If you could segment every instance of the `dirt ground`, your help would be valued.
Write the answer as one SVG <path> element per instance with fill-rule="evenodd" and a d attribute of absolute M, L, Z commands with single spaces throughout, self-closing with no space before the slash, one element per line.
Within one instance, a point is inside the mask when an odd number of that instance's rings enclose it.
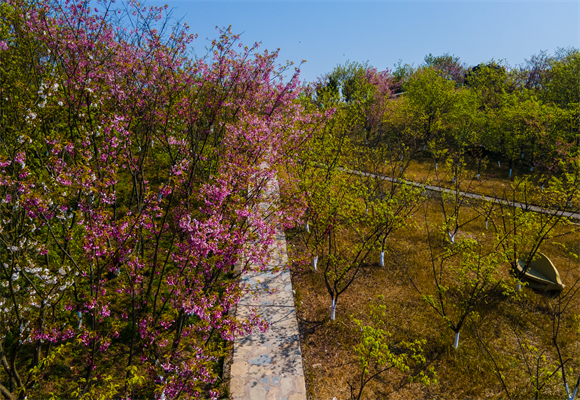
<path fill-rule="evenodd" d="M 426 363 L 404 373 L 392 368 L 368 383 L 362 395 L 363 399 L 465 399 L 510 398 L 534 398 L 534 380 L 543 384 L 539 398 L 561 398 L 565 395 L 561 377 L 557 374 L 550 375 L 560 364 L 552 341 L 554 306 L 556 299 L 524 287 L 520 299 L 494 292 L 488 304 L 478 308 L 461 331 L 458 350 L 453 348 L 454 334 L 443 319 L 422 299 L 417 287 L 425 293 L 433 289 L 426 230 L 421 224 L 423 210 L 416 213 L 417 227 L 396 232 L 388 239 L 389 248 L 385 257 L 386 265 L 380 268 L 378 251 L 372 253 L 354 282 L 339 298 L 335 322 L 330 320 L 330 300 L 321 270 L 315 272 L 307 265 L 293 265 L 292 272 L 308 395 L 308 399 L 351 399 L 350 385 L 357 387 L 361 369 L 352 347 L 361 341 L 361 332 L 351 317 L 369 322 L 369 304 L 386 305 L 385 327 L 391 334 L 392 349 L 396 351 L 398 342 L 423 339 L 427 342 L 423 347 Z M 560 296 L 569 305 L 562 313 L 558 340 L 568 368 L 573 368 L 573 373 L 567 372 L 568 381 L 576 381 L 580 367 L 580 345 L 579 336 L 580 294 L 577 282 L 580 278 L 579 264 L 570 251 L 578 255 L 580 236 L 578 231 L 555 238 L 542 245 L 541 251 L 549 256 L 558 269 L 566 287 Z M 459 236 L 468 236 L 489 243 L 493 236 L 486 230 L 483 219 L 477 219 L 462 229 Z M 298 230 L 287 232 L 290 255 L 296 258 L 308 252 L 298 241 Z M 433 366 L 438 383 L 429 386 L 416 382 L 411 378 Z M 426 207 L 427 213 L 436 213 L 436 202 L 430 199 Z M 569 226 L 557 229 L 561 234 L 571 230 Z M 508 266 L 503 267 L 507 276 Z"/>

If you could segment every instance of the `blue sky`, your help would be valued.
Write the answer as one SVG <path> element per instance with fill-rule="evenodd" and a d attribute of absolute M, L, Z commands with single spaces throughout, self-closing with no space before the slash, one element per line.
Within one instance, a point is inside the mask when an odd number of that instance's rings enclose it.
<path fill-rule="evenodd" d="M 208 40 L 218 36 L 215 26 L 231 26 L 234 33 L 242 33 L 241 42 L 249 45 L 257 41 L 262 42 L 262 47 L 271 50 L 280 48 L 279 62 L 308 60 L 302 67 L 301 79 L 311 81 L 348 60 L 361 62 L 366 61 L 378 69 L 393 69 L 399 58 L 405 63 L 420 64 L 426 54 L 440 55 L 444 53 L 454 54 L 470 65 L 491 60 L 506 60 L 511 66 L 522 63 L 526 59 L 544 49 L 553 54 L 557 47 L 580 47 L 580 1 L 342 1 L 214 1 L 178 0 L 150 1 L 144 3 L 154 5 L 168 4 L 173 11 L 173 17 L 189 24 L 191 32 L 200 34 L 195 46 L 197 54 L 202 54 Z"/>

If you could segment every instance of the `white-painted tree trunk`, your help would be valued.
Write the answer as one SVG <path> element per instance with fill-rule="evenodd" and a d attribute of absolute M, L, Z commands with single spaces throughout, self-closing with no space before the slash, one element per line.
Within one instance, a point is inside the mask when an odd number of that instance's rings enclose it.
<path fill-rule="evenodd" d="M 480 175 L 478 172 L 476 179 L 480 179 Z"/>
<path fill-rule="evenodd" d="M 424 152 L 426 149 L 426 145 L 424 145 L 423 150 Z"/>
<path fill-rule="evenodd" d="M 77 314 L 79 322 L 78 329 L 80 329 L 82 325 L 82 314 L 79 310 L 77 313 Z"/>
<path fill-rule="evenodd" d="M 485 226 L 487 230 L 488 228 L 488 221 L 486 218 L 485 222 Z"/>
<path fill-rule="evenodd" d="M 313 260 L 313 267 L 314 271 L 317 271 L 317 268 L 318 256 L 315 256 Z"/>
<path fill-rule="evenodd" d="M 571 400 L 575 400 L 578 390 L 578 388 L 577 386 L 574 390 L 574 391 L 570 399 Z"/>
<path fill-rule="evenodd" d="M 306 224 L 305 228 L 307 233 L 310 233 L 309 227 L 309 223 L 307 221 Z"/>
<path fill-rule="evenodd" d="M 533 170 L 533 166 L 530 167 L 530 172 L 534 171 Z"/>
<path fill-rule="evenodd" d="M 499 160 L 498 163 L 498 167 L 501 167 L 501 164 Z"/>
<path fill-rule="evenodd" d="M 577 392 L 578 392 L 578 387 L 575 388 L 573 393 L 570 396 L 570 391 L 568 386 L 568 382 L 567 384 L 566 382 L 565 387 L 568 399 L 569 400 L 575 400 Z"/>
<path fill-rule="evenodd" d="M 512 169 L 510 169 L 509 172 L 509 177 L 513 176 L 512 175 Z"/>
<path fill-rule="evenodd" d="M 524 157 L 524 153 L 522 153 L 521 157 L 522 155 L 522 160 Z"/>
<path fill-rule="evenodd" d="M 520 290 L 521 292 L 521 283 L 518 279 L 517 288 L 518 293 Z"/>
<path fill-rule="evenodd" d="M 456 332 L 454 342 L 454 348 L 456 349 L 458 348 L 459 338 L 459 332 Z"/>
<path fill-rule="evenodd" d="M 380 266 L 383 267 L 384 267 L 385 263 L 384 265 L 384 253 L 385 252 L 381 251 L 380 256 Z"/>
<path fill-rule="evenodd" d="M 165 390 L 163 390 L 159 399 L 162 400 L 166 400 Z M 162 384 L 164 380 L 162 376 L 160 374 L 159 377 L 161 381 Z"/>
<path fill-rule="evenodd" d="M 331 310 L 331 320 L 335 320 L 336 303 L 335 299 L 332 299 Z"/>
<path fill-rule="evenodd" d="M 449 231 L 448 234 L 452 243 L 455 244 L 455 234 L 451 234 Z"/>

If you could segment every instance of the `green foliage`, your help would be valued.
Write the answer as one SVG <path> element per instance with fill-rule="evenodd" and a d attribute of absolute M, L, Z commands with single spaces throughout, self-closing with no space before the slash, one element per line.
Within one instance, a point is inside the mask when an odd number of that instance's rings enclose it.
<path fill-rule="evenodd" d="M 471 317 L 476 319 L 489 310 L 491 305 L 501 297 L 515 296 L 515 278 L 508 276 L 503 272 L 501 267 L 505 259 L 504 253 L 492 251 L 485 254 L 482 245 L 475 239 L 466 238 L 459 240 L 455 239 L 453 245 L 440 247 L 430 231 L 429 240 L 432 286 L 423 288 L 414 285 L 424 302 L 430 306 L 445 322 L 452 331 L 458 334 Z M 443 232 L 448 233 L 445 226 Z"/>
<path fill-rule="evenodd" d="M 550 73 L 550 80 L 547 86 L 548 100 L 559 106 L 570 109 L 577 108 L 580 103 L 580 83 L 578 79 L 580 75 L 580 50 L 571 48 L 566 51 L 557 59 L 552 62 Z"/>
<path fill-rule="evenodd" d="M 420 139 L 421 143 L 428 144 L 434 139 L 440 138 L 448 128 L 448 118 L 453 111 L 457 102 L 457 97 L 455 91 L 455 84 L 451 81 L 444 78 L 438 71 L 433 68 L 423 68 L 412 75 L 407 81 L 405 85 L 405 97 L 404 110 L 409 118 L 416 135 L 416 139 Z"/>
<path fill-rule="evenodd" d="M 423 338 L 410 342 L 406 341 L 392 342 L 391 335 L 385 328 L 385 316 L 386 305 L 380 303 L 376 304 L 371 303 L 369 316 L 371 321 L 367 326 L 363 321 L 350 316 L 352 320 L 360 330 L 361 343 L 353 347 L 360 369 L 360 380 L 358 384 L 358 395 L 355 396 L 355 387 L 349 383 L 351 387 L 351 398 L 359 400 L 367 383 L 393 367 L 403 373 L 408 373 L 411 367 L 420 367 L 426 364 L 426 359 L 423 353 L 423 348 L 426 342 Z M 436 374 L 433 367 L 429 367 L 426 371 L 422 370 L 415 376 L 410 377 L 410 381 L 417 381 L 426 385 L 437 384 Z M 379 302 L 384 300 L 383 296 L 379 296 Z"/>
<path fill-rule="evenodd" d="M 412 65 L 404 63 L 399 58 L 398 63 L 394 64 L 395 68 L 393 72 L 394 81 L 399 87 L 398 91 L 405 91 L 406 89 L 405 82 L 414 74 L 415 69 Z"/>
<path fill-rule="evenodd" d="M 561 178 L 553 177 L 546 189 L 538 194 L 530 178 L 515 178 L 513 182 L 503 195 L 504 202 L 498 203 L 486 203 L 482 204 L 485 214 L 489 216 L 491 224 L 496 236 L 495 247 L 504 255 L 514 271 L 516 271 L 517 260 L 521 258 L 525 261 L 526 268 L 540 250 L 541 245 L 555 236 L 555 227 L 568 225 L 572 222 L 564 215 L 565 205 L 573 199 L 576 203 L 580 199 L 578 192 L 578 174 L 571 175 L 565 174 L 564 178 L 569 177 L 571 181 L 564 183 Z M 531 212 L 525 209 L 532 199 L 538 204 L 553 211 L 549 213 Z M 514 206 L 515 202 L 523 206 Z"/>
<path fill-rule="evenodd" d="M 365 73 L 370 68 L 368 62 L 362 63 L 348 61 L 343 65 L 338 65 L 328 76 L 328 87 L 340 94 L 342 100 L 347 103 L 350 103 L 361 97 L 367 97 L 369 93 L 370 87 L 365 79 Z"/>

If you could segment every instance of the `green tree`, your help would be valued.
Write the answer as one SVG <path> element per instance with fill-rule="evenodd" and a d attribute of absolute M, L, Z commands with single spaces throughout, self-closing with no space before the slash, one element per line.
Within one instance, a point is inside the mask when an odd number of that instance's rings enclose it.
<path fill-rule="evenodd" d="M 447 79 L 453 80 L 457 85 L 463 84 L 466 70 L 465 64 L 461 62 L 459 57 L 445 53 L 439 56 L 433 56 L 431 53 L 424 57 L 424 66 L 435 68 L 441 75 Z"/>
<path fill-rule="evenodd" d="M 351 320 L 360 328 L 361 342 L 353 348 L 361 370 L 359 381 L 354 385 L 348 382 L 351 392 L 351 400 L 360 400 L 366 385 L 381 374 L 393 368 L 405 373 L 409 372 L 411 367 L 420 367 L 426 363 L 426 359 L 423 353 L 423 347 L 427 342 L 421 338 L 412 342 L 402 341 L 395 342 L 390 339 L 391 335 L 385 328 L 385 315 L 386 306 L 380 303 L 376 305 L 370 303 L 370 324 L 364 324 L 363 321 L 350 316 Z M 426 371 L 422 371 L 411 379 L 419 381 L 426 385 L 437 384 L 436 375 L 433 366 Z M 382 301 L 383 297 L 379 296 L 378 301 Z"/>
<path fill-rule="evenodd" d="M 480 313 L 485 311 L 484 307 L 497 300 L 496 293 L 510 295 L 514 293 L 514 278 L 503 275 L 501 265 L 504 260 L 504 254 L 493 251 L 487 253 L 481 244 L 475 239 L 468 239 L 456 240 L 452 246 L 438 244 L 437 237 L 426 222 L 431 269 L 430 273 L 432 278 L 430 287 L 420 287 L 411 279 L 413 285 L 425 303 L 433 309 L 445 322 L 450 330 L 455 333 L 454 347 L 458 348 L 460 331 L 471 318 L 478 317 Z"/>
<path fill-rule="evenodd" d="M 448 119 L 457 103 L 457 99 L 454 82 L 444 78 L 438 71 L 433 68 L 422 68 L 410 77 L 405 85 L 404 111 L 407 115 L 411 122 L 411 127 L 416 133 L 416 138 L 424 147 L 429 144 L 432 140 L 442 137 L 448 128 Z"/>
<path fill-rule="evenodd" d="M 580 103 L 580 82 L 577 77 L 580 76 L 580 50 L 575 48 L 568 49 L 560 49 L 560 55 L 556 57 L 552 63 L 550 70 L 550 79 L 547 85 L 548 100 L 564 108 L 577 108 Z"/>
<path fill-rule="evenodd" d="M 504 192 L 499 202 L 488 202 L 482 204 L 483 212 L 489 220 L 496 237 L 496 250 L 504 254 L 514 275 L 521 279 L 540 250 L 543 243 L 563 234 L 556 232 L 556 228 L 570 226 L 571 221 L 568 216 L 569 212 L 580 212 L 580 177 L 577 170 L 570 173 L 565 173 L 560 177 L 553 176 L 543 191 L 537 188 L 529 177 L 516 177 L 509 187 Z M 521 259 L 524 264 L 522 272 L 518 272 L 517 263 Z M 570 227 L 569 233 L 578 229 Z"/>

